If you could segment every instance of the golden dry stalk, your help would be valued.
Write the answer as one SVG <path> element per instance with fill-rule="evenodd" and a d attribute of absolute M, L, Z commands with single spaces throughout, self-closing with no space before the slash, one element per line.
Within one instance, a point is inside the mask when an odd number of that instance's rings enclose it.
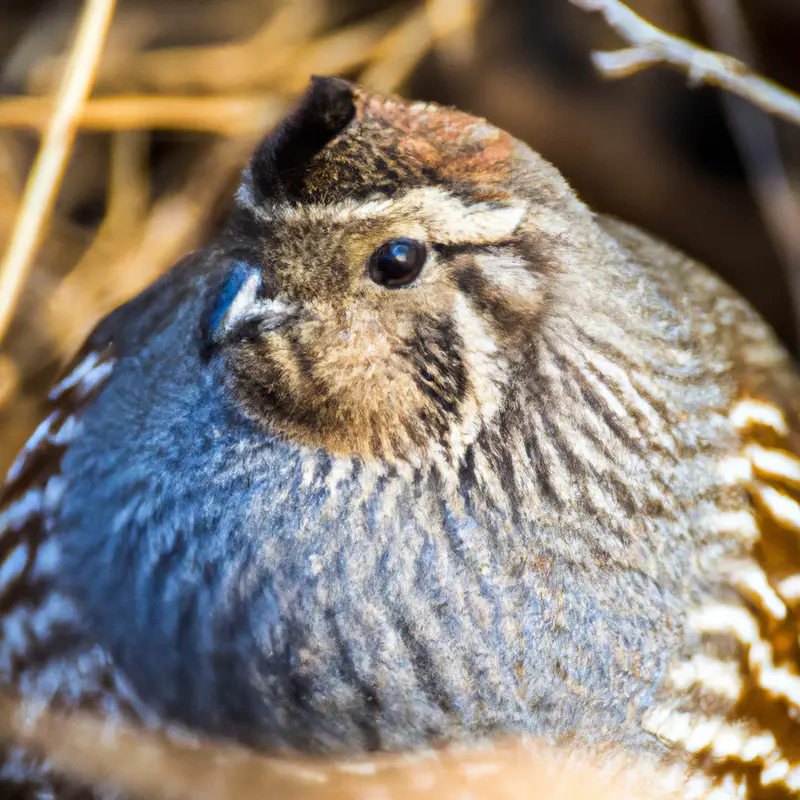
<path fill-rule="evenodd" d="M 36 417 L 35 408 L 60 365 L 102 315 L 144 287 L 185 253 L 205 241 L 255 141 L 277 122 L 312 74 L 343 74 L 385 91 L 397 90 L 432 47 L 470 36 L 478 13 L 477 0 L 430 0 L 414 3 L 383 3 L 379 9 L 355 15 L 333 0 L 202 2 L 180 6 L 148 0 L 118 7 L 106 32 L 113 0 L 86 0 L 82 26 L 73 38 L 74 8 L 54 9 L 46 25 L 34 24 L 33 14 L 13 19 L 23 33 L 0 74 L 0 83 L 15 82 L 23 92 L 0 98 L 0 279 L 0 468 L 4 470 Z M 41 146 L 26 196 L 24 166 L 31 161 L 33 140 Z"/>

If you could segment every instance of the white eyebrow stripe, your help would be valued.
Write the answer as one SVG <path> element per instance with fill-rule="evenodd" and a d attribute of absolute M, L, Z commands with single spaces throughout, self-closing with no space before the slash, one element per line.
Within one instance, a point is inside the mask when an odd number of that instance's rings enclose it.
<path fill-rule="evenodd" d="M 390 215 L 402 217 L 407 216 L 422 222 L 431 237 L 442 244 L 471 243 L 486 244 L 500 242 L 512 235 L 521 222 L 528 205 L 519 199 L 502 205 L 480 202 L 468 204 L 438 186 L 411 190 L 398 199 L 367 202 L 356 208 L 351 217 L 366 219 Z"/>
<path fill-rule="evenodd" d="M 481 253 L 475 257 L 475 262 L 481 269 L 482 273 L 486 280 L 500 289 L 514 294 L 536 296 L 541 286 L 540 279 L 530 268 L 527 262 L 522 259 L 512 256 L 497 255 L 490 253 Z"/>
<path fill-rule="evenodd" d="M 459 207 L 449 209 L 446 219 L 441 218 L 434 234 L 435 238 L 443 244 L 454 244 L 464 242 L 479 244 L 489 244 L 501 242 L 508 239 L 518 228 L 525 214 L 526 204 L 520 201 L 506 206 L 498 207 L 483 203 L 466 206 L 459 201 Z"/>
<path fill-rule="evenodd" d="M 442 244 L 491 244 L 501 242 L 511 236 L 521 223 L 528 206 L 524 201 L 516 199 L 501 203 L 474 202 L 469 204 L 438 186 L 413 189 L 398 198 L 377 198 L 361 202 L 345 201 L 336 203 L 295 205 L 283 204 L 262 208 L 253 203 L 252 193 L 242 187 L 237 194 L 237 203 L 255 214 L 259 220 L 274 222 L 305 219 L 312 221 L 342 222 L 388 218 L 408 219 L 422 225 L 431 239 Z"/>

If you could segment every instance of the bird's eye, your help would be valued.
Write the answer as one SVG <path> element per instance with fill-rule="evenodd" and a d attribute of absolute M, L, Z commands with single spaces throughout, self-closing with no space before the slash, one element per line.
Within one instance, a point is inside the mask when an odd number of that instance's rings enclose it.
<path fill-rule="evenodd" d="M 394 238 L 386 241 L 375 250 L 370 257 L 368 269 L 370 278 L 379 285 L 389 288 L 397 288 L 410 284 L 418 277 L 426 260 L 427 252 L 425 244 L 419 241 L 407 238 Z"/>

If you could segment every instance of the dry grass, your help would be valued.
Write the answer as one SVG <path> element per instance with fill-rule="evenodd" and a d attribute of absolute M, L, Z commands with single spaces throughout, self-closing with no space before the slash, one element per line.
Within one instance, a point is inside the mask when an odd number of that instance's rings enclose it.
<path fill-rule="evenodd" d="M 369 9 L 359 13 L 339 0 L 133 0 L 119 4 L 106 31 L 113 0 L 85 0 L 82 25 L 73 4 L 53 4 L 49 17 L 36 19 L 25 11 L 0 10 L 0 30 L 14 28 L 20 33 L 8 51 L 0 51 L 0 85 L 9 91 L 0 100 L 0 473 L 40 418 L 43 391 L 59 367 L 102 315 L 143 288 L 184 254 L 210 237 L 253 144 L 282 116 L 313 73 L 346 75 L 380 91 L 400 90 L 421 59 L 434 48 L 447 57 L 468 57 L 479 11 L 478 0 L 408 0 L 356 4 Z M 469 790 L 474 797 L 655 797 L 649 773 L 622 763 L 593 764 L 581 755 L 505 743 L 487 752 L 447 753 L 411 770 L 402 759 L 380 758 L 373 764 L 310 764 L 301 759 L 285 762 L 202 743 L 185 747 L 133 730 L 110 731 L 96 720 L 46 720 L 24 713 L 0 695 L 0 731 L 47 751 L 58 765 L 101 780 L 115 777 L 144 792 L 208 798 L 264 796 L 264 787 L 291 797 L 457 797 Z M 577 6 L 597 7 L 600 0 L 572 0 Z"/>
<path fill-rule="evenodd" d="M 534 739 L 513 739 L 402 754 L 371 754 L 345 759 L 255 752 L 234 744 L 199 739 L 184 731 L 165 732 L 119 725 L 83 714 L 60 715 L 0 692 L 0 736 L 47 754 L 50 763 L 66 774 L 153 800 L 263 800 L 270 797 L 303 800 L 546 800 L 673 800 L 690 795 L 710 797 L 711 783 L 699 777 L 686 782 L 680 773 L 647 756 L 631 757 L 620 752 L 591 752 L 567 745 L 556 748 Z"/>
<path fill-rule="evenodd" d="M 44 19 L 11 9 L 0 12 L 0 25 L 20 33 L 10 50 L 0 54 L 0 85 L 8 92 L 0 101 L 0 471 L 4 470 L 40 414 L 40 402 L 46 385 L 100 317 L 144 287 L 184 254 L 209 238 L 253 144 L 278 121 L 312 74 L 344 74 L 382 91 L 399 90 L 421 59 L 434 48 L 465 52 L 478 14 L 477 0 L 435 0 L 375 4 L 363 14 L 338 0 L 238 0 L 189 3 L 143 0 L 120 3 L 106 35 L 105 22 L 114 5 L 113 0 L 85 0 L 80 25 L 74 4 L 54 4 Z"/>

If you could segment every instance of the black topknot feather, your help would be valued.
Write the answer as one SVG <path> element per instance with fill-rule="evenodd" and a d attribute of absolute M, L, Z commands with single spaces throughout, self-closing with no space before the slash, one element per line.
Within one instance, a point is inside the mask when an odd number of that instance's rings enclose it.
<path fill-rule="evenodd" d="M 356 110 L 352 85 L 339 78 L 313 76 L 309 87 L 295 110 L 261 144 L 253 156 L 250 167 L 254 188 L 263 199 L 280 200 L 293 200 L 302 194 L 308 167 L 313 158 L 352 121 Z"/>

